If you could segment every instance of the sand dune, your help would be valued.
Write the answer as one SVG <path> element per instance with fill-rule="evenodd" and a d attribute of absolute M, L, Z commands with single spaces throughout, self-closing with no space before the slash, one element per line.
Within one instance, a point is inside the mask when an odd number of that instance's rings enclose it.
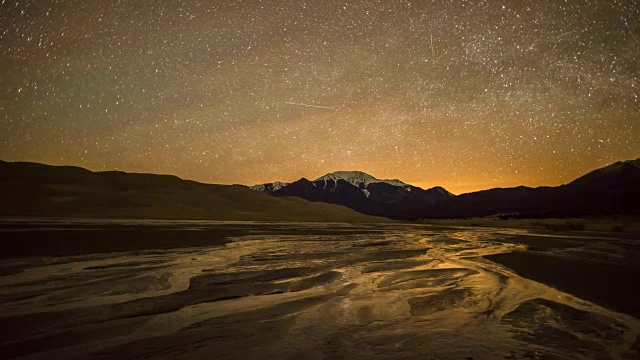
<path fill-rule="evenodd" d="M 253 191 L 246 187 L 238 185 L 215 185 L 199 183 L 168 175 L 140 174 L 113 171 L 95 172 L 76 167 L 0 161 L 0 212 L 0 216 L 45 216 L 87 218 L 179 219 L 290 221 L 386 222 L 390 220 L 361 214 L 342 206 L 322 203 L 314 203 L 298 198 L 276 198 Z"/>

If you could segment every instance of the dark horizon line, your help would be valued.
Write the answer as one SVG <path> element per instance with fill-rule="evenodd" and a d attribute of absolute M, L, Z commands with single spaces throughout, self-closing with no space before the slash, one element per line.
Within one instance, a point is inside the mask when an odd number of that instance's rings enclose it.
<path fill-rule="evenodd" d="M 102 170 L 96 171 L 81 166 L 73 165 L 54 165 L 30 161 L 9 161 L 0 159 L 0 163 L 32 164 L 44 166 L 64 168 L 75 168 L 80 169 L 94 173 L 101 173 L 116 172 L 130 174 L 164 176 L 169 176 L 177 178 L 184 181 L 189 181 L 201 184 L 208 185 L 237 186 L 249 187 L 253 186 L 274 183 L 283 181 L 276 181 L 265 183 L 252 185 L 238 184 L 240 183 L 230 184 L 210 183 L 189 179 L 183 178 L 175 174 L 157 173 L 133 172 L 115 169 L 111 170 Z M 568 182 L 558 185 L 544 185 L 533 187 L 524 185 L 520 185 L 509 187 L 496 187 L 490 188 L 458 194 L 453 194 L 443 186 L 437 185 L 424 190 L 428 190 L 436 188 L 441 188 L 457 197 L 459 196 L 493 190 L 503 189 L 528 188 L 534 189 L 541 188 L 548 188 L 564 186 L 584 176 L 593 172 L 616 164 L 640 160 L 640 158 L 634 158 L 636 159 L 619 160 L 598 168 L 596 168 L 583 174 Z M 305 177 L 299 179 L 291 182 L 289 184 L 302 179 L 310 180 Z M 422 189 L 423 188 L 407 183 L 405 184 Z M 357 170 L 353 170 L 369 174 L 365 172 Z M 392 179 L 396 180 L 402 181 L 398 179 Z"/>

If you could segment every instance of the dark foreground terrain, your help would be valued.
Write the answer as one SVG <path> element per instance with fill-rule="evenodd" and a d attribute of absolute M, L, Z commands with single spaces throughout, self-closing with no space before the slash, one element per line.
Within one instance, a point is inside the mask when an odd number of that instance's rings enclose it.
<path fill-rule="evenodd" d="M 564 235 L 505 229 L 439 227 L 401 224 L 365 225 L 294 223 L 123 221 L 59 221 L 7 220 L 0 222 L 0 237 L 3 249 L 0 262 L 0 348 L 1 358 L 60 359 L 112 358 L 195 359 L 224 358 L 300 358 L 551 359 L 609 358 L 636 359 L 640 357 L 640 303 L 634 295 L 640 273 L 640 242 L 627 236 L 578 232 Z"/>

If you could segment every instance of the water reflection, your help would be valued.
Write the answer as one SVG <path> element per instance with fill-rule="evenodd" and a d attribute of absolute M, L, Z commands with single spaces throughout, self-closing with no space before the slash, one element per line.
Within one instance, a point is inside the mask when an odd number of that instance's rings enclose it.
<path fill-rule="evenodd" d="M 527 249 L 524 238 L 539 236 L 525 231 L 490 229 L 440 229 L 421 226 L 389 225 L 383 227 L 342 225 L 338 234 L 335 225 L 309 224 L 269 224 L 242 223 L 242 228 L 251 230 L 223 246 L 181 248 L 72 256 L 60 258 L 31 258 L 6 261 L 24 270 L 0 277 L 1 327 L 13 330 L 0 344 L 0 352 L 9 357 L 31 354 L 32 358 L 108 357 L 125 358 L 143 354 L 156 358 L 205 358 L 213 356 L 228 358 L 267 357 L 424 358 L 513 358 L 554 356 L 564 358 L 633 357 L 640 323 L 635 318 L 612 311 L 537 282 L 520 277 L 507 268 L 481 256 Z M 230 224 L 188 224 L 189 230 Z"/>

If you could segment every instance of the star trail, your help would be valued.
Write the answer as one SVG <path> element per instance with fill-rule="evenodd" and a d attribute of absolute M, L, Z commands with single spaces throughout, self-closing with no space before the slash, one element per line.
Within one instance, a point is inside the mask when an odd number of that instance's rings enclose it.
<path fill-rule="evenodd" d="M 396 178 L 425 188 L 440 185 L 457 194 L 491 187 L 557 185 L 612 162 L 640 157 L 640 4 L 636 1 L 266 1 L 3 1 L 0 6 L 0 83 L 0 159 L 83 166 L 90 169 L 166 173 L 203 182 L 248 184 L 314 178 L 336 170 L 360 170 L 381 178 Z"/>

